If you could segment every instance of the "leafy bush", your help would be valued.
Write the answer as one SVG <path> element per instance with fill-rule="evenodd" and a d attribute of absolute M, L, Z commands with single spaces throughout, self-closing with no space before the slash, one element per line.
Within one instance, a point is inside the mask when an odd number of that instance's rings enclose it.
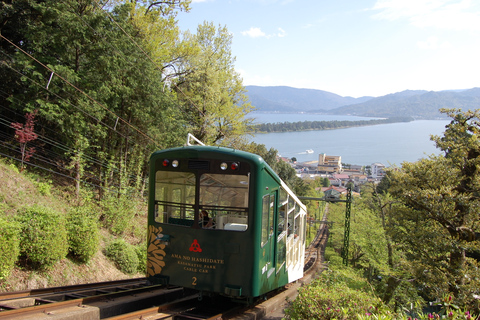
<path fill-rule="evenodd" d="M 136 251 L 139 262 L 137 269 L 139 273 L 146 274 L 147 268 L 146 270 L 147 258 L 147 248 L 145 243 L 138 244 L 140 245 L 135 246 L 135 251 Z"/>
<path fill-rule="evenodd" d="M 347 284 L 342 282 L 325 286 L 322 277 L 310 285 L 299 289 L 299 295 L 289 308 L 285 310 L 287 319 L 357 319 L 357 315 L 370 314 L 376 313 L 380 302 L 372 295 L 360 290 L 349 288 Z"/>
<path fill-rule="evenodd" d="M 66 230 L 65 217 L 61 214 L 49 208 L 38 206 L 34 206 L 24 210 L 23 212 L 19 212 L 17 218 L 21 228 L 20 241 L 20 252 L 26 263 L 36 269 L 45 269 L 52 266 L 67 255 L 68 251 L 67 231 Z"/>
<path fill-rule="evenodd" d="M 0 281 L 8 277 L 16 262 L 18 258 L 19 254 L 19 230 L 18 225 L 14 222 L 9 222 L 1 218 L 0 219 Z"/>
<path fill-rule="evenodd" d="M 94 256 L 98 249 L 100 237 L 99 230 L 95 216 L 89 213 L 85 207 L 77 207 L 70 211 L 67 217 L 67 225 L 69 249 L 72 255 L 81 262 L 87 262 Z"/>
<path fill-rule="evenodd" d="M 107 195 L 102 199 L 101 204 L 103 214 L 101 218 L 104 226 L 108 229 L 114 234 L 118 235 L 123 234 L 126 230 L 130 228 L 132 224 L 132 220 L 135 215 L 135 202 L 127 196 L 123 195 L 119 197 L 112 195 Z"/>
<path fill-rule="evenodd" d="M 105 253 L 108 258 L 110 258 L 121 271 L 130 274 L 132 274 L 136 272 L 139 264 L 139 260 L 136 251 L 134 247 L 126 242 L 122 239 L 118 239 L 110 243 L 106 248 Z"/>
<path fill-rule="evenodd" d="M 51 189 L 52 187 L 51 182 L 43 182 L 33 181 L 34 184 L 41 195 L 46 196 L 50 196 L 51 194 Z"/>

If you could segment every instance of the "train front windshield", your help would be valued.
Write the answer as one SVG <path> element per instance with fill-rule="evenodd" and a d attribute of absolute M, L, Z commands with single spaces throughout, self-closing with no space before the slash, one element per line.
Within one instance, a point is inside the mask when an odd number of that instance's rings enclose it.
<path fill-rule="evenodd" d="M 219 230 L 246 231 L 248 227 L 248 199 L 250 180 L 250 174 L 197 173 L 191 172 L 167 171 L 158 170 L 155 177 L 155 218 L 156 222 L 204 229 Z"/>

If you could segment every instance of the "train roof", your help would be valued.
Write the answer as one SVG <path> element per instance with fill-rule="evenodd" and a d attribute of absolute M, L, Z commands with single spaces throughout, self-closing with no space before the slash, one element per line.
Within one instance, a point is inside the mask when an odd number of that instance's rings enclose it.
<path fill-rule="evenodd" d="M 228 155 L 232 155 L 238 158 L 249 160 L 258 165 L 263 166 L 267 169 L 270 173 L 295 200 L 300 203 L 304 210 L 306 210 L 305 206 L 290 189 L 285 183 L 278 175 L 268 164 L 262 157 L 256 154 L 232 148 L 223 147 L 217 146 L 210 146 L 194 145 L 192 146 L 186 146 L 161 150 L 155 152 L 151 155 L 150 160 L 158 157 L 165 153 L 169 153 L 176 152 L 181 153 L 186 155 L 184 156 L 198 156 L 199 153 L 224 154 Z"/>
<path fill-rule="evenodd" d="M 150 159 L 152 159 L 162 155 L 162 154 L 176 152 L 184 154 L 187 156 L 194 156 L 200 153 L 206 153 L 223 154 L 243 159 L 248 160 L 258 165 L 262 165 L 268 168 L 275 177 L 280 181 L 281 179 L 262 157 L 256 154 L 232 148 L 223 147 L 217 146 L 207 146 L 196 145 L 192 146 L 186 146 L 161 150 L 155 152 L 151 155 Z"/>

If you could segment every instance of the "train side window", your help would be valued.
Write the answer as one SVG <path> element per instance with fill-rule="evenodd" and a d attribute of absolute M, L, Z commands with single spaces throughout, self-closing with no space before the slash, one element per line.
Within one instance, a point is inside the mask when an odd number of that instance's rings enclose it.
<path fill-rule="evenodd" d="M 282 265 L 285 263 L 286 257 L 286 241 L 287 237 L 285 231 L 278 236 L 277 243 L 277 253 L 276 264 L 276 268 L 277 274 L 281 269 Z"/>
<path fill-rule="evenodd" d="M 290 202 L 289 201 L 288 214 L 288 219 L 287 217 L 288 225 L 288 235 L 293 234 L 295 229 L 294 218 L 294 214 L 295 216 L 294 209 L 294 203 L 290 204 Z"/>
<path fill-rule="evenodd" d="M 261 239 L 261 246 L 263 247 L 266 243 L 268 241 L 269 231 L 269 223 L 270 203 L 270 195 L 265 195 L 262 200 L 262 226 L 261 230 L 262 234 Z"/>
<path fill-rule="evenodd" d="M 280 199 L 279 197 L 280 203 L 284 204 L 283 203 L 287 202 L 288 198 L 288 194 L 286 190 L 284 188 L 280 188 Z"/>
<path fill-rule="evenodd" d="M 277 233 L 279 234 L 285 231 L 285 216 L 287 207 L 286 204 L 279 207 L 278 216 L 278 228 Z"/>
<path fill-rule="evenodd" d="M 269 233 L 269 237 L 273 236 L 274 232 L 274 221 L 275 213 L 274 215 L 275 203 L 275 194 L 271 194 L 270 197 L 270 203 L 269 222 L 269 226 L 270 230 Z"/>

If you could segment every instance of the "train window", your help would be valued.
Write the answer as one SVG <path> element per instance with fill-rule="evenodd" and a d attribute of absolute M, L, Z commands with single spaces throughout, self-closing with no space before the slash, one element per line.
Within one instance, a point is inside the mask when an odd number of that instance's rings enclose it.
<path fill-rule="evenodd" d="M 271 194 L 270 197 L 270 204 L 269 223 L 269 229 L 270 227 L 269 237 L 271 237 L 273 235 L 274 231 L 274 221 L 275 213 L 274 215 L 275 203 L 275 194 Z"/>
<path fill-rule="evenodd" d="M 287 220 L 288 222 L 288 235 L 290 235 L 294 233 L 295 227 L 294 218 L 294 214 L 291 210 L 291 212 L 289 212 Z"/>
<path fill-rule="evenodd" d="M 282 204 L 286 203 L 288 199 L 288 195 L 285 189 L 281 188 L 280 189 L 280 199 L 279 199 L 281 204 Z"/>
<path fill-rule="evenodd" d="M 269 222 L 270 202 L 270 195 L 266 195 L 263 197 L 262 204 L 262 226 L 261 231 L 262 229 L 261 242 L 261 246 L 263 247 L 266 243 L 268 241 L 269 229 Z"/>
<path fill-rule="evenodd" d="M 199 192 L 200 200 L 200 208 L 204 210 L 208 210 L 210 217 L 213 218 L 213 224 L 215 229 L 222 229 L 236 231 L 245 231 L 248 227 L 248 204 L 249 182 L 249 175 L 210 174 L 203 174 L 200 178 L 200 188 Z"/>
<path fill-rule="evenodd" d="M 294 234 L 296 237 L 300 235 L 300 236 L 303 235 L 303 228 L 301 222 L 301 217 L 302 216 L 298 215 L 295 217 L 294 230 Z"/>
<path fill-rule="evenodd" d="M 295 204 L 294 200 L 290 195 L 288 198 L 288 210 L 289 212 L 294 209 Z"/>
<path fill-rule="evenodd" d="M 285 217 L 287 206 L 285 203 L 284 205 L 283 205 L 279 207 L 278 216 L 278 234 L 282 233 L 285 229 Z"/>
<path fill-rule="evenodd" d="M 157 171 L 156 176 L 155 195 L 156 213 L 155 220 L 160 223 L 168 223 L 189 226 L 193 225 L 194 217 L 193 207 L 195 200 L 195 176 L 193 173 L 181 172 Z"/>
<path fill-rule="evenodd" d="M 277 274 L 281 269 L 282 265 L 285 263 L 286 257 L 286 241 L 287 237 L 285 231 L 278 236 L 277 241 L 277 251 L 276 268 Z"/>

